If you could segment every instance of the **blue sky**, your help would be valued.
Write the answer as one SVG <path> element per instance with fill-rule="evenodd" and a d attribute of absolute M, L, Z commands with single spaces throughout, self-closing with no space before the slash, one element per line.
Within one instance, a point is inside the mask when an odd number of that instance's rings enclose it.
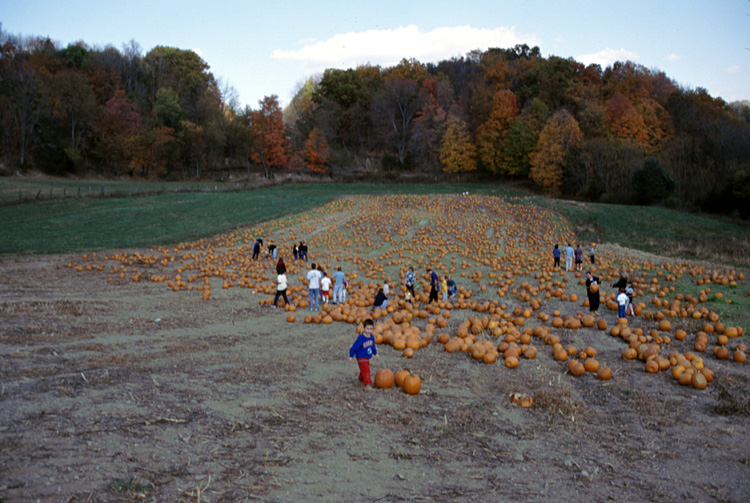
<path fill-rule="evenodd" d="M 81 40 L 92 46 L 112 45 L 120 49 L 132 39 L 139 43 L 145 53 L 158 44 L 194 50 L 209 64 L 214 75 L 237 90 L 240 104 L 256 108 L 262 97 L 277 94 L 282 104 L 287 104 L 302 81 L 328 68 L 348 68 L 363 63 L 391 66 L 404 57 L 430 63 L 490 47 L 511 47 L 520 43 L 538 46 L 544 56 L 572 57 L 580 62 L 601 64 L 603 68 L 618 60 L 628 60 L 663 71 L 684 88 L 702 87 L 727 101 L 750 100 L 750 0 L 672 0 L 590 1 L 505 0 L 454 2 L 413 0 L 409 2 L 385 0 L 366 2 L 329 0 L 309 1 L 280 1 L 108 0 L 1 0 L 0 21 L 5 33 L 48 36 L 64 45 Z"/>

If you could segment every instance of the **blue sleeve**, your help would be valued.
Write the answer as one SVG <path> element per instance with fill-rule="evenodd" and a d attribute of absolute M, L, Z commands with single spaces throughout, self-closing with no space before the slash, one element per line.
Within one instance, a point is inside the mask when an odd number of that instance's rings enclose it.
<path fill-rule="evenodd" d="M 363 334 L 359 334 L 357 338 L 352 346 L 349 351 L 349 355 L 350 357 L 354 357 L 355 355 L 360 349 L 364 341 L 364 337 Z"/>

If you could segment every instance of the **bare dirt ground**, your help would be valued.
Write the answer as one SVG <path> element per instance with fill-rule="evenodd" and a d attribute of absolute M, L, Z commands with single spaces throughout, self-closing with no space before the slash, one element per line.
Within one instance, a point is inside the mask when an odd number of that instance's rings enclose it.
<path fill-rule="evenodd" d="M 413 397 L 396 389 L 366 389 L 356 383 L 357 367 L 346 359 L 356 333 L 352 325 L 285 323 L 285 313 L 257 302 L 267 297 L 242 288 L 215 289 L 210 302 L 172 292 L 161 283 L 122 281 L 116 287 L 106 283 L 106 272 L 76 274 L 59 266 L 80 256 L 4 260 L 0 270 L 0 502 L 108 502 L 131 501 L 186 502 L 288 501 L 439 502 L 513 501 L 706 501 L 745 502 L 750 500 L 750 420 L 746 408 L 750 379 L 747 365 L 705 357 L 717 378 L 704 392 L 681 386 L 667 373 L 646 374 L 641 363 L 622 361 L 623 341 L 594 330 L 562 331 L 564 344 L 597 347 L 599 360 L 613 368 L 614 378 L 602 382 L 591 374 L 574 379 L 540 342 L 539 356 L 513 369 L 475 361 L 465 353 L 449 354 L 435 341 L 408 360 L 392 347 L 383 344 L 372 368 L 409 369 L 422 376 L 422 391 Z M 535 406 L 525 410 L 510 403 L 510 393 L 530 394 Z M 691 346 L 674 341 L 672 349 L 686 351 Z M 450 319 L 453 328 L 461 317 L 458 312 Z M 611 326 L 616 316 L 604 313 Z"/>

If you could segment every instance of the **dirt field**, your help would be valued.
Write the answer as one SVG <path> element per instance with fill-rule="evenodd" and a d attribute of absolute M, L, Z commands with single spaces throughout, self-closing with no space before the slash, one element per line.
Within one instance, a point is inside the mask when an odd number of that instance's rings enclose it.
<path fill-rule="evenodd" d="M 158 282 L 107 281 L 107 271 L 77 274 L 63 265 L 81 256 L 4 260 L 0 268 L 0 502 L 112 502 L 119 501 L 204 502 L 268 501 L 457 502 L 498 501 L 706 501 L 745 502 L 750 500 L 749 366 L 703 356 L 717 377 L 704 392 L 681 386 L 668 373 L 646 374 L 642 363 L 621 360 L 624 341 L 595 330 L 560 330 L 564 345 L 596 346 L 599 360 L 613 369 L 613 379 L 603 382 L 590 373 L 575 379 L 539 340 L 539 356 L 509 370 L 501 362 L 483 365 L 465 353 L 449 354 L 435 341 L 408 360 L 392 347 L 381 344 L 372 368 L 409 369 L 422 377 L 422 391 L 413 397 L 396 389 L 366 389 L 356 383 L 357 367 L 348 361 L 348 349 L 357 334 L 352 324 L 303 324 L 306 309 L 297 310 L 298 322 L 286 323 L 284 312 L 258 303 L 269 296 L 244 288 L 215 288 L 208 303 L 194 292 L 175 293 Z M 526 410 L 513 404 L 508 395 L 516 392 L 531 395 L 535 404 Z M 690 351 L 692 343 L 674 341 L 668 351 Z M 475 313 L 454 311 L 449 328 Z M 603 310 L 611 327 L 616 314 Z"/>

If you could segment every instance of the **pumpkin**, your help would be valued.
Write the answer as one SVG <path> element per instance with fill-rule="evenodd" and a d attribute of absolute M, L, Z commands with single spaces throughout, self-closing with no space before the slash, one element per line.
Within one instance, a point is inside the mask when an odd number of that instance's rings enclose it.
<path fill-rule="evenodd" d="M 395 378 L 393 372 L 389 369 L 381 369 L 376 372 L 374 383 L 376 387 L 383 389 L 392 388 L 395 382 Z"/>
<path fill-rule="evenodd" d="M 506 358 L 505 359 L 505 364 L 507 368 L 514 368 L 518 366 L 519 362 L 518 358 L 515 356 L 510 356 Z"/>
<path fill-rule="evenodd" d="M 290 323 L 294 323 L 296 320 L 296 315 L 290 312 L 286 317 L 286 321 Z"/>
<path fill-rule="evenodd" d="M 602 380 L 609 380 L 612 376 L 612 372 L 610 368 L 605 366 L 600 368 L 598 374 L 597 372 L 597 377 Z"/>
<path fill-rule="evenodd" d="M 395 382 L 395 383 L 398 387 L 402 387 L 405 379 L 409 374 L 409 371 L 405 370 L 401 370 L 396 372 L 394 376 Z"/>
<path fill-rule="evenodd" d="M 694 388 L 704 390 L 707 386 L 707 380 L 705 376 L 700 372 L 695 372 L 691 379 L 691 383 Z"/>
<path fill-rule="evenodd" d="M 414 395 L 418 394 L 421 388 L 421 379 L 417 374 L 410 374 L 406 376 L 403 382 L 402 388 L 407 394 Z"/>

